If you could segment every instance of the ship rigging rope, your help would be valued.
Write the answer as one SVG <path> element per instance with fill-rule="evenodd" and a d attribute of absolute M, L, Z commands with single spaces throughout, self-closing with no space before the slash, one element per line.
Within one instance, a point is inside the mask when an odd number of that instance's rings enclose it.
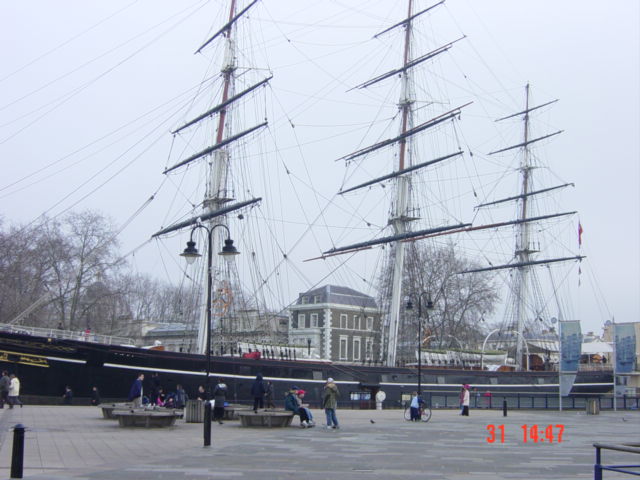
<path fill-rule="evenodd" d="M 184 22 L 204 6 L 204 2 L 201 6 L 178 21 L 124 58 L 83 84 L 55 98 L 49 102 L 7 123 L 0 125 L 0 127 L 5 127 L 15 122 L 31 115 L 52 105 L 53 107 L 34 120 L 1 141 L 0 144 L 4 143 L 35 123 L 65 103 L 102 78 L 106 76 L 127 62 L 152 45 L 161 38 Z M 174 19 L 176 15 L 173 15 L 168 18 L 144 31 L 121 43 L 92 59 L 44 84 L 37 88 L 10 102 L 0 106 L 0 111 L 7 109 L 13 105 L 22 101 L 58 82 L 89 65 L 101 58 L 106 56 L 124 46 L 154 30 L 160 26 Z M 178 15 L 194 7 L 190 6 L 180 11 Z M 203 0 L 199 0 L 202 4 Z"/>
<path fill-rule="evenodd" d="M 161 124 L 167 121 L 167 112 L 161 109 L 166 107 L 172 111 L 174 110 L 173 102 L 181 101 L 183 96 L 187 95 L 191 96 L 192 87 L 185 91 L 146 112 L 132 120 L 120 126 L 106 134 L 47 164 L 41 168 L 27 174 L 11 183 L 0 187 L 1 192 L 19 184 L 32 177 L 51 168 L 110 137 L 130 126 L 134 125 L 152 114 L 160 110 L 159 114 L 149 120 L 145 120 L 144 125 L 126 134 L 129 136 L 148 126 L 152 122 L 163 118 L 163 122 L 158 125 L 153 125 L 152 130 L 160 129 Z M 11 194 L 29 187 L 60 174 L 61 172 L 90 158 L 94 155 L 103 151 L 121 141 L 121 138 L 117 138 L 94 153 L 88 155 L 66 167 L 38 180 L 35 180 L 29 184 L 19 189 L 6 194 L 0 198 L 3 198 Z"/>
<path fill-rule="evenodd" d="M 3 77 L 0 77 L 0 83 L 1 83 L 34 64 L 65 46 L 89 32 L 128 9 L 139 1 L 135 0 L 134 1 L 111 14 L 103 18 L 96 23 L 69 38 L 43 53 L 32 60 L 29 61 L 20 67 Z"/>

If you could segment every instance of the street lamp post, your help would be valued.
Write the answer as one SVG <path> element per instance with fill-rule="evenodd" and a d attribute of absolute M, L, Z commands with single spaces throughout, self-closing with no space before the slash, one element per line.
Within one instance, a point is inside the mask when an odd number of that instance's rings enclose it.
<path fill-rule="evenodd" d="M 201 256 L 196 247 L 196 243 L 193 239 L 194 232 L 198 229 L 204 229 L 207 233 L 208 246 L 207 251 L 207 289 L 206 312 L 206 369 L 205 392 L 204 417 L 204 447 L 210 446 L 211 442 L 211 395 L 210 382 L 211 358 L 211 329 L 212 317 L 211 306 L 212 284 L 212 247 L 213 243 L 212 236 L 214 230 L 218 227 L 224 228 L 227 232 L 227 238 L 224 246 L 219 254 L 227 259 L 231 259 L 239 253 L 233 245 L 233 241 L 230 237 L 230 232 L 227 226 L 222 224 L 218 224 L 208 227 L 202 224 L 197 224 L 191 229 L 190 239 L 187 243 L 187 246 L 181 255 L 184 257 L 188 264 L 192 264 L 195 260 Z"/>
<path fill-rule="evenodd" d="M 422 292 L 417 296 L 418 302 L 418 388 L 417 390 L 418 396 L 421 396 L 421 356 L 422 336 L 422 332 L 421 328 L 422 324 L 422 306 L 421 304 L 422 296 L 426 294 L 427 296 L 426 306 L 427 316 L 428 321 L 428 311 L 433 309 L 434 305 L 429 294 L 426 292 Z M 407 311 L 411 311 L 413 308 L 413 304 L 410 299 L 408 299 L 405 308 Z"/>

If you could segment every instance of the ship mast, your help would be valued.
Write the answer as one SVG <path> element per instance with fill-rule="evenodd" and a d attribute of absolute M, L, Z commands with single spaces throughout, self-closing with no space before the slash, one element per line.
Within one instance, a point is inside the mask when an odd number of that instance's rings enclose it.
<path fill-rule="evenodd" d="M 530 222 L 523 222 L 518 225 L 518 234 L 516 238 L 515 256 L 523 266 L 516 269 L 514 290 L 516 297 L 516 320 L 517 330 L 516 365 L 521 368 L 524 343 L 524 329 L 529 286 L 529 271 L 531 267 L 527 265 L 534 251 L 530 249 Z M 529 84 L 526 84 L 526 101 L 524 117 L 524 147 L 520 169 L 522 178 L 519 221 L 527 218 L 528 199 L 531 177 L 530 152 L 528 143 L 529 137 Z"/>
<path fill-rule="evenodd" d="M 499 119 L 497 121 L 523 116 L 523 139 L 521 143 L 488 153 L 491 155 L 515 149 L 522 149 L 519 169 L 521 177 L 520 195 L 481 204 L 475 208 L 485 207 L 507 202 L 517 202 L 518 210 L 517 220 L 492 225 L 497 227 L 515 225 L 517 229 L 514 256 L 512 262 L 505 265 L 495 265 L 488 267 L 467 270 L 459 273 L 470 273 L 510 269 L 514 270 L 511 290 L 514 301 L 514 317 L 513 326 L 517 332 L 515 360 L 518 369 L 522 369 L 522 358 L 525 348 L 525 326 L 527 322 L 527 313 L 531 311 L 532 293 L 531 277 L 534 273 L 531 269 L 538 266 L 561 262 L 581 260 L 584 256 L 576 256 L 536 260 L 532 257 L 539 252 L 532 248 L 531 235 L 531 225 L 535 222 L 540 222 L 551 219 L 575 214 L 577 212 L 565 212 L 545 215 L 531 216 L 530 203 L 534 197 L 573 185 L 565 184 L 537 190 L 533 190 L 532 174 L 534 167 L 531 161 L 530 145 L 563 132 L 558 131 L 536 138 L 530 138 L 530 112 L 554 103 L 558 100 L 530 107 L 530 85 L 526 84 L 526 101 L 525 110 Z M 486 228 L 491 225 L 472 228 Z"/>
<path fill-rule="evenodd" d="M 203 204 L 203 211 L 205 215 L 217 210 L 231 200 L 227 192 L 227 180 L 230 157 L 228 148 L 226 146 L 215 151 L 213 157 L 213 161 L 209 161 L 209 174 Z M 222 33 L 225 39 L 225 52 L 221 69 L 221 73 L 223 77 L 223 89 L 221 103 L 223 105 L 228 101 L 230 93 L 234 87 L 234 73 L 236 69 L 236 59 L 235 44 L 233 36 L 233 21 L 236 8 L 236 0 L 230 0 L 228 27 Z M 225 128 L 229 121 L 230 113 L 228 108 L 224 107 L 219 113 L 215 144 L 221 144 L 228 133 Z M 206 309 L 202 309 L 198 331 L 198 351 L 206 355 L 206 341 L 208 337 L 207 331 Z M 218 246 L 222 240 L 218 235 L 223 234 L 223 229 L 219 229 L 219 234 L 213 236 L 211 248 L 214 252 L 218 250 Z M 207 222 L 210 229 L 215 223 L 226 225 L 226 220 L 223 216 L 218 218 L 214 217 Z M 209 295 L 205 291 L 204 306 L 209 302 L 213 302 L 213 298 L 205 298 Z M 203 268 L 208 269 L 207 262 L 203 262 Z M 205 270 L 203 278 L 208 274 Z"/>
<path fill-rule="evenodd" d="M 404 72 L 402 76 L 402 86 L 399 106 L 402 115 L 401 126 L 401 139 L 399 143 L 399 170 L 405 170 L 405 158 L 410 151 L 407 144 L 407 139 L 404 135 L 413 125 L 412 106 L 414 101 L 411 81 L 410 70 L 406 68 L 410 61 L 412 1 L 409 0 L 407 20 L 405 27 L 405 36 L 403 62 Z M 386 365 L 395 367 L 401 297 L 401 290 L 405 256 L 404 242 L 394 242 L 394 260 L 391 303 L 389 315 L 389 332 Z M 396 197 L 391 217 L 389 221 L 397 236 L 406 232 L 409 220 L 407 214 L 410 176 L 397 176 L 396 189 Z"/>

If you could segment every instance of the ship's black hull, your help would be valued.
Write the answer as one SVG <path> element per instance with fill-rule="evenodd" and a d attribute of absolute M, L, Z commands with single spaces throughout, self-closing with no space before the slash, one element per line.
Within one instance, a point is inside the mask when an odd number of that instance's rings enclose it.
<path fill-rule="evenodd" d="M 161 384 L 167 392 L 175 390 L 176 384 L 182 384 L 190 396 L 194 396 L 198 386 L 205 383 L 206 359 L 204 355 L 198 355 L 58 339 L 11 333 L 0 332 L 0 368 L 16 374 L 21 380 L 21 394 L 54 397 L 60 397 L 66 385 L 70 386 L 77 396 L 88 397 L 93 386 L 97 386 L 103 398 L 121 399 L 127 396 L 130 385 L 139 372 L 146 373 L 145 390 L 149 392 L 151 372 L 158 372 Z M 370 394 L 371 399 L 380 389 L 386 393 L 386 403 L 393 405 L 401 402 L 402 396 L 417 389 L 418 376 L 416 368 L 410 368 L 358 365 L 347 366 L 321 362 L 239 358 L 212 356 L 211 361 L 212 383 L 220 376 L 230 388 L 229 401 L 249 401 L 252 382 L 259 372 L 274 384 L 276 403 L 280 402 L 285 392 L 294 385 L 307 391 L 306 399 L 315 405 L 319 401 L 323 385 L 328 377 L 335 378 L 341 390 L 343 399 L 358 398 L 358 393 Z M 507 393 L 553 394 L 558 392 L 558 374 L 553 372 L 501 372 L 423 367 L 420 372 L 423 392 L 455 391 L 462 383 L 467 383 L 481 392 L 489 390 L 494 394 Z M 612 372 L 608 371 L 578 372 L 572 394 L 586 394 L 605 393 L 612 389 Z"/>

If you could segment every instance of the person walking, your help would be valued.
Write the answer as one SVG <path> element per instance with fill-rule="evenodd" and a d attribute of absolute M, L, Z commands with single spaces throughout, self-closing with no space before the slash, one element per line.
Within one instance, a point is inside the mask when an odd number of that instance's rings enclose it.
<path fill-rule="evenodd" d="M 251 393 L 254 399 L 254 403 L 253 408 L 255 414 L 258 408 L 264 408 L 264 399 L 266 391 L 264 382 L 262 374 L 258 373 L 252 385 L 251 389 Z"/>
<path fill-rule="evenodd" d="M 461 415 L 465 416 L 469 416 L 469 410 L 470 396 L 469 385 L 465 383 L 462 387 L 461 396 L 461 400 L 462 410 Z"/>
<path fill-rule="evenodd" d="M 144 374 L 140 373 L 136 379 L 132 384 L 129 392 L 128 401 L 132 402 L 134 408 L 140 408 L 142 400 L 143 392 L 143 386 Z"/>
<path fill-rule="evenodd" d="M 20 381 L 15 374 L 10 374 L 10 384 L 9 388 L 8 397 L 9 408 L 12 409 L 15 404 L 19 404 L 22 409 L 23 405 L 19 397 L 20 393 Z"/>
<path fill-rule="evenodd" d="M 10 385 L 10 379 L 7 370 L 2 371 L 2 375 L 0 378 L 0 409 L 4 408 L 4 404 L 7 403 Z"/>
<path fill-rule="evenodd" d="M 337 402 L 339 395 L 339 391 L 337 386 L 334 382 L 333 378 L 329 377 L 323 389 L 322 406 L 325 411 L 327 425 L 327 429 L 339 429 L 339 425 L 336 414 Z"/>
<path fill-rule="evenodd" d="M 213 394 L 214 403 L 213 416 L 213 420 L 218 422 L 219 424 L 223 424 L 224 411 L 224 407 L 228 390 L 227 386 L 224 382 L 222 378 L 219 378 L 217 384 L 214 389 Z"/>

